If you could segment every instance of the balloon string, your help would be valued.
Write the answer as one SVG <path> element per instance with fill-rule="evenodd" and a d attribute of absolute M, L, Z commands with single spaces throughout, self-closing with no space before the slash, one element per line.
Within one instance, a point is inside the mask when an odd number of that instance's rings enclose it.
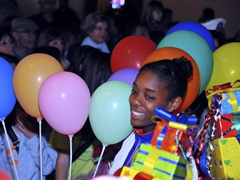
<path fill-rule="evenodd" d="M 10 152 L 12 160 L 14 167 L 15 172 L 17 180 L 19 180 L 18 174 L 15 161 L 14 160 L 14 159 L 11 147 L 9 141 L 8 137 L 8 133 L 7 133 L 4 120 L 6 118 L 4 118 L 2 122 L 3 126 L 7 141 L 8 145 L 8 147 L 10 150 Z"/>
<path fill-rule="evenodd" d="M 40 179 L 42 180 L 42 173 L 43 175 L 42 170 L 42 128 L 41 130 L 42 126 L 41 127 L 42 123 L 42 118 L 39 118 L 38 116 L 37 121 L 39 124 L 39 138 L 40 152 L 39 150 L 40 154 Z"/>
<path fill-rule="evenodd" d="M 204 144 L 207 132 L 207 129 L 212 116 L 212 112 L 208 112 L 210 113 L 206 114 L 205 118 L 205 122 L 203 127 L 202 130 L 198 144 L 198 149 L 196 153 L 195 160 L 197 166 L 199 178 L 197 179 L 202 180 L 203 178 L 201 174 L 201 168 L 200 168 L 201 166 L 200 157 L 204 149 Z"/>
<path fill-rule="evenodd" d="M 105 150 L 105 149 L 108 145 L 104 143 L 102 143 L 103 146 L 102 151 L 97 164 L 93 177 L 94 179 L 95 177 L 97 172 L 102 158 L 103 154 Z"/>
<path fill-rule="evenodd" d="M 70 159 L 69 164 L 70 162 L 69 167 L 69 171 L 68 180 L 71 180 L 72 166 L 72 139 L 73 135 L 67 135 L 69 136 L 70 150 Z"/>

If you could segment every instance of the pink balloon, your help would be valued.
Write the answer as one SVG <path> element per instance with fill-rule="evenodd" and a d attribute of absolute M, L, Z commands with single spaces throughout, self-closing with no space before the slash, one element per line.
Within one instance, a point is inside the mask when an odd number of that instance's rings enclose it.
<path fill-rule="evenodd" d="M 77 75 L 73 73 L 69 72 L 58 72 L 48 77 L 42 84 L 40 88 L 38 97 L 39 105 L 40 110 L 43 116 L 52 128 L 58 132 L 62 134 L 73 135 L 81 129 L 86 121 L 89 113 L 90 107 L 90 92 L 88 87 L 84 80 Z"/>
<path fill-rule="evenodd" d="M 138 73 L 139 73 L 139 70 L 135 68 L 125 68 L 123 69 L 122 69 L 118 71 L 111 75 L 109 79 L 108 78 L 108 82 L 111 81 L 121 81 L 127 83 L 132 86 Z"/>

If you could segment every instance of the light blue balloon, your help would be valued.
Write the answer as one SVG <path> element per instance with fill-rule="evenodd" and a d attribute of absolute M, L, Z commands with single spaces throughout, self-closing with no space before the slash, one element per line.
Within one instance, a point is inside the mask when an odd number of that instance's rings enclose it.
<path fill-rule="evenodd" d="M 0 58 L 0 118 L 3 118 L 9 115 L 13 109 L 16 103 L 16 98 L 13 87 L 13 76 L 14 70 L 10 64 L 10 63 L 1 57 Z"/>
<path fill-rule="evenodd" d="M 184 30 L 180 30 L 172 33 L 164 37 L 160 42 L 157 47 L 157 49 L 164 47 L 173 47 L 178 48 L 188 53 L 195 61 L 199 69 L 200 75 L 200 86 L 198 96 L 202 92 L 204 91 L 210 80 L 213 69 L 213 55 L 210 47 L 206 41 L 199 35 L 196 33 L 190 31 Z"/>
<path fill-rule="evenodd" d="M 96 89 L 92 95 L 90 109 L 89 118 L 92 129 L 96 137 L 103 143 L 107 145 L 111 144 L 115 144 L 121 141 L 129 135 L 132 131 L 132 127 L 130 121 L 130 105 L 128 99 L 131 93 L 132 87 L 128 84 L 124 82 L 118 81 L 111 81 L 103 84 Z"/>

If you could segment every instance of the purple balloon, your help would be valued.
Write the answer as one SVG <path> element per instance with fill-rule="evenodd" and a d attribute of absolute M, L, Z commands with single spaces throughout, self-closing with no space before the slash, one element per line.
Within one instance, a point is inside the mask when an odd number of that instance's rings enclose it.
<path fill-rule="evenodd" d="M 127 83 L 132 86 L 134 81 L 135 81 L 136 78 L 138 73 L 139 73 L 139 70 L 135 68 L 126 68 L 122 69 L 118 71 L 111 75 L 109 79 L 108 78 L 108 82 L 111 81 L 121 81 Z"/>

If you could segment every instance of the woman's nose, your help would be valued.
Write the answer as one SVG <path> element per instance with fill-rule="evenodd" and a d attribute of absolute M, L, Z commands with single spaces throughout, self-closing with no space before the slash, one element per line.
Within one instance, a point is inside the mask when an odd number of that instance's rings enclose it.
<path fill-rule="evenodd" d="M 142 103 L 142 99 L 141 101 L 142 98 L 138 95 L 136 95 L 130 99 L 131 104 L 134 105 L 140 106 Z"/>

